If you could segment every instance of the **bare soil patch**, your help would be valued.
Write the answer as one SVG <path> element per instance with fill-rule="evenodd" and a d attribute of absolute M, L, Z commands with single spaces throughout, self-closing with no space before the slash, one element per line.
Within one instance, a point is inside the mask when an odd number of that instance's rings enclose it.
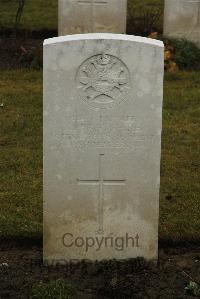
<path fill-rule="evenodd" d="M 146 262 L 142 259 L 134 259 L 126 261 L 113 261 L 90 263 L 82 262 L 76 265 L 68 264 L 64 266 L 49 267 L 42 264 L 42 250 L 40 246 L 36 247 L 30 246 L 30 248 L 20 247 L 14 247 L 7 249 L 1 246 L 0 263 L 0 298 L 29 298 L 33 284 L 41 281 L 46 282 L 60 278 L 66 279 L 75 289 L 77 294 L 77 298 L 121 298 L 135 298 L 139 299 L 152 298 L 168 298 L 172 299 L 195 298 L 186 292 L 185 288 L 191 280 L 198 282 L 200 281 L 200 252 L 199 247 L 195 246 L 189 249 L 181 247 L 172 248 L 168 247 L 160 249 L 158 265 Z"/>

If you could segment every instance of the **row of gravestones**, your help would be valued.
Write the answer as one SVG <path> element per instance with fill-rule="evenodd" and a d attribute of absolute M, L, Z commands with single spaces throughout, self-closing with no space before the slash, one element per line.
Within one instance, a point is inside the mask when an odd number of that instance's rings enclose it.
<path fill-rule="evenodd" d="M 161 41 L 122 34 L 100 33 L 67 35 L 49 39 L 44 42 L 44 258 L 48 263 L 85 260 L 121 259 L 143 257 L 149 260 L 157 259 L 158 251 L 159 188 L 160 182 L 160 165 L 162 114 L 164 47 Z M 126 0 L 90 0 L 68 1 L 60 0 L 60 34 L 90 31 L 125 32 Z"/>
<path fill-rule="evenodd" d="M 59 0 L 59 35 L 94 32 L 126 33 L 127 0 Z M 166 36 L 180 38 L 185 38 L 194 42 L 198 45 L 200 45 L 200 0 L 165 0 L 164 27 L 164 35 Z"/>

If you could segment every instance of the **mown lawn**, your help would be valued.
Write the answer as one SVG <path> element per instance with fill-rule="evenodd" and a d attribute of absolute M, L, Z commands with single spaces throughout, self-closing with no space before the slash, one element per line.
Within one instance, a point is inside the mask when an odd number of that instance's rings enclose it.
<path fill-rule="evenodd" d="M 58 17 L 58 0 L 25 0 L 25 4 L 23 14 L 21 20 L 21 24 L 20 28 L 32 31 L 35 30 L 53 30 L 57 29 Z M 7 28 L 13 28 L 15 21 L 15 16 L 17 11 L 18 5 L 18 0 L 0 0 L 0 26 Z"/>
<path fill-rule="evenodd" d="M 0 209 L 0 230 L 2 236 L 25 237 L 25 236 L 42 235 L 42 71 L 15 70 L 17 71 L 0 71 L 0 111 L 1 115 L 0 136 L 1 153 L 0 158 L 1 174 L 0 185 Z M 198 171 L 199 167 L 200 139 L 199 141 L 200 131 L 199 121 L 200 113 L 199 103 L 200 95 L 200 72 L 180 72 L 176 74 L 166 74 L 165 79 L 163 121 L 161 180 L 160 209 L 160 238 L 165 240 L 190 241 L 200 240 L 200 220 L 199 216 L 200 206 L 199 194 L 200 190 Z"/>
<path fill-rule="evenodd" d="M 199 215 L 200 207 L 200 175 L 199 171 L 200 161 L 200 128 L 199 124 L 200 114 L 200 108 L 199 104 L 200 98 L 200 72 L 182 72 L 165 76 L 164 100 L 163 119 L 162 151 L 161 172 L 160 212 L 160 237 L 164 239 L 183 240 L 200 240 L 200 219 Z"/>
<path fill-rule="evenodd" d="M 0 144 L 1 148 L 0 165 L 1 166 L 0 193 L 1 197 L 0 202 L 0 230 L 3 235 L 23 236 L 37 233 L 41 234 L 42 228 L 42 73 L 38 71 L 22 71 L 5 71 L 0 73 L 0 110 L 1 117 L 0 132 Z"/>
<path fill-rule="evenodd" d="M 22 16 L 20 28 L 25 29 L 30 31 L 37 30 L 35 31 L 44 30 L 56 30 L 58 21 L 58 0 L 25 0 L 24 12 Z M 13 28 L 14 24 L 17 7 L 18 0 L 0 0 L 0 27 Z M 131 12 L 136 17 L 141 15 L 141 10 L 155 7 L 159 7 L 163 9 L 164 0 L 128 0 L 128 16 Z M 160 28 L 162 25 L 162 15 L 159 24 Z"/>

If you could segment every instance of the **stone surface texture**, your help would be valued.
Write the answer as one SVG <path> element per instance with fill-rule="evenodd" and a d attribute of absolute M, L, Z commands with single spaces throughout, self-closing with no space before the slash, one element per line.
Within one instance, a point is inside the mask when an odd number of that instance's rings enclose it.
<path fill-rule="evenodd" d="M 162 111 L 163 85 L 163 43 L 159 41 L 138 37 L 116 34 L 82 34 L 49 39 L 44 42 L 44 259 L 51 263 L 56 260 L 74 260 L 87 259 L 91 260 L 120 259 L 143 257 L 148 260 L 157 258 L 159 202 L 160 166 Z"/>
<path fill-rule="evenodd" d="M 200 46 L 200 0 L 165 0 L 164 24 L 164 35 L 168 37 L 183 38 L 193 42 Z"/>
<path fill-rule="evenodd" d="M 59 0 L 59 25 L 58 23 L 59 31 L 59 35 L 77 34 L 84 33 L 106 32 L 111 33 L 125 33 L 126 31 L 127 0 Z"/>

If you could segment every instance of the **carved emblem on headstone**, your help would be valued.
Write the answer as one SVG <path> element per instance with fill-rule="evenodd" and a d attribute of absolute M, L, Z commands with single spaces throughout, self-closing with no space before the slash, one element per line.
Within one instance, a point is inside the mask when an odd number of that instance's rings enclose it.
<path fill-rule="evenodd" d="M 114 56 L 107 54 L 100 54 L 89 58 L 81 65 L 78 71 L 77 76 L 77 86 L 79 93 L 80 97 L 89 105 L 95 108 L 111 108 L 115 105 L 125 100 L 126 100 L 130 87 L 130 79 L 129 72 L 127 67 L 121 60 Z"/>

